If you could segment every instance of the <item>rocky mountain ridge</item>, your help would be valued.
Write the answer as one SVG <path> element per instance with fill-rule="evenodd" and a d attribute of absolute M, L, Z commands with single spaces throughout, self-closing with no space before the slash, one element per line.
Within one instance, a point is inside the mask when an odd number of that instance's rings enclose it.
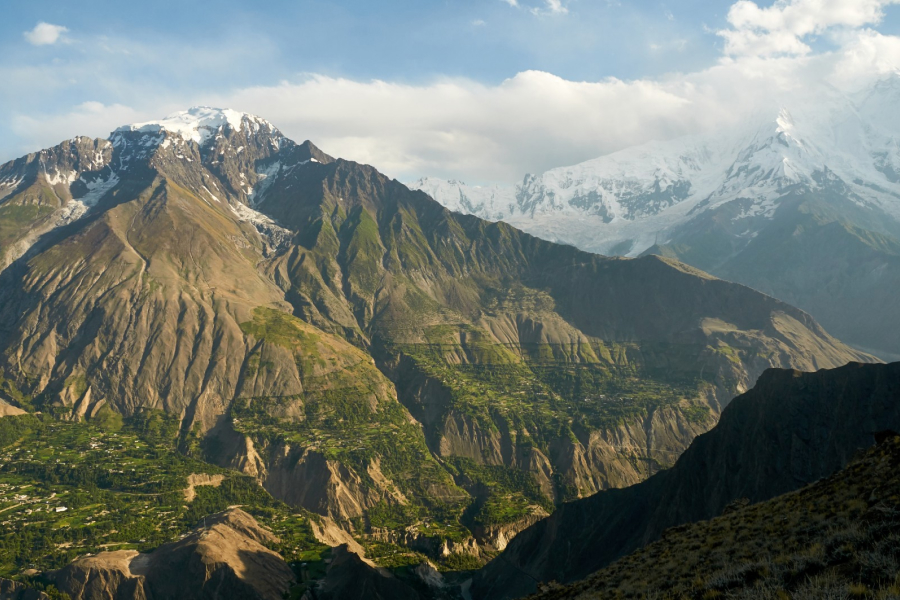
<path fill-rule="evenodd" d="M 141 554 L 132 550 L 105 552 L 80 558 L 55 574 L 56 587 L 74 600 L 91 600 L 99 598 L 115 598 L 119 600 L 178 598 L 250 598 L 279 600 L 295 580 L 294 574 L 281 556 L 267 548 L 265 544 L 276 540 L 272 533 L 260 527 L 251 516 L 239 509 L 232 510 L 206 518 L 205 523 L 178 542 L 165 545 L 148 554 Z"/>

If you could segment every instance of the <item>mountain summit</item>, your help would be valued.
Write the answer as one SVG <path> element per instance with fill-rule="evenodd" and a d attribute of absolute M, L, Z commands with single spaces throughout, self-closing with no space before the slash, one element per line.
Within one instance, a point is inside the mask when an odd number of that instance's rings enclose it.
<path fill-rule="evenodd" d="M 240 131 L 246 126 L 249 130 L 257 131 L 261 128 L 271 131 L 277 131 L 270 123 L 256 116 L 228 109 L 222 109 L 199 106 L 174 113 L 160 120 L 123 126 L 116 129 L 116 133 L 133 132 L 155 134 L 166 132 L 180 136 L 185 140 L 191 140 L 202 145 L 213 136 L 221 132 L 227 127 L 234 132 Z"/>

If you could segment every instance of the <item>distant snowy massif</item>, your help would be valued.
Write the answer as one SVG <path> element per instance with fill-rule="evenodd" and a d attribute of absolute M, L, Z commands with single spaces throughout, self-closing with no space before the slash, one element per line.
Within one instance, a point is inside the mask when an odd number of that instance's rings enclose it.
<path fill-rule="evenodd" d="M 427 177 L 409 185 L 426 192 L 451 210 L 507 222 L 537 236 L 602 254 L 630 256 L 652 253 L 673 256 L 713 274 L 744 283 L 804 308 L 840 338 L 891 358 L 900 353 L 900 336 L 884 331 L 888 323 L 900 325 L 900 110 L 900 75 L 892 76 L 852 95 L 833 91 L 809 103 L 785 107 L 728 131 L 637 146 L 573 166 L 556 168 L 539 175 L 528 175 L 515 187 L 481 187 Z"/>

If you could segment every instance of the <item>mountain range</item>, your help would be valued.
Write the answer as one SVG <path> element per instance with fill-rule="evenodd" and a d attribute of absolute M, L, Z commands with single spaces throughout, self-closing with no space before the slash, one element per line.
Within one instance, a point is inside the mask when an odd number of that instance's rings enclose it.
<path fill-rule="evenodd" d="M 872 358 L 837 341 L 804 312 L 743 286 L 724 282 L 667 257 L 607 258 L 531 237 L 508 225 L 454 213 L 369 166 L 330 157 L 308 141 L 297 145 L 264 119 L 233 111 L 198 107 L 157 121 L 120 127 L 107 139 L 76 138 L 0 166 L 0 394 L 10 406 L 76 420 L 158 413 L 176 418 L 180 451 L 251 475 L 284 502 L 422 548 L 472 549 L 472 534 L 484 548 L 502 549 L 513 533 L 551 510 L 556 503 L 640 481 L 674 462 L 695 436 L 713 427 L 722 408 L 769 367 L 814 370 Z"/>
<path fill-rule="evenodd" d="M 449 570 L 478 567 L 502 552 L 476 579 L 474 593 L 511 577 L 502 565 L 516 564 L 541 579 L 555 567 L 556 543 L 541 533 L 594 504 L 668 484 L 672 514 L 595 553 L 586 539 L 603 521 L 566 534 L 586 552 L 559 572 L 569 581 L 656 536 L 656 525 L 701 518 L 731 495 L 731 488 L 695 503 L 696 490 L 679 479 L 682 452 L 703 453 L 703 434 L 741 409 L 727 407 L 774 367 L 796 373 L 878 360 L 835 339 L 806 312 L 745 286 L 722 280 L 668 256 L 606 257 L 535 237 L 506 224 L 457 213 L 368 166 L 330 156 L 308 141 L 296 144 L 263 118 L 230 110 L 196 107 L 156 121 L 122 126 L 105 139 L 76 138 L 0 166 L 0 409 L 1 482 L 6 523 L 44 523 L 11 532 L 0 576 L 18 575 L 30 564 L 58 570 L 71 555 L 82 556 L 51 580 L 79 596 L 117 576 L 127 590 L 171 590 L 159 561 L 132 572 L 133 550 L 113 550 L 108 564 L 82 558 L 107 547 L 106 537 L 124 535 L 78 491 L 78 485 L 128 509 L 128 536 L 113 543 L 180 556 L 201 547 L 213 557 L 204 526 L 176 537 L 186 520 L 242 504 L 279 535 L 255 535 L 268 553 L 241 537 L 256 526 L 238 513 L 219 533 L 260 557 L 260 570 L 279 573 L 277 589 L 254 585 L 265 597 L 307 583 L 300 558 L 311 537 L 348 545 L 384 562 L 430 558 Z M 338 599 L 346 588 L 339 573 L 357 573 L 385 595 L 397 588 L 354 556 L 338 555 L 324 590 Z M 146 483 L 108 463 L 120 455 L 146 475 L 148 457 L 172 470 Z M 838 468 L 846 458 L 842 445 L 811 467 L 791 475 L 802 478 Z M 205 572 L 204 586 L 241 578 L 233 552 L 221 570 Z M 849 445 L 858 439 L 853 415 L 833 410 L 828 418 L 845 420 Z M 759 492 L 759 500 L 790 488 L 774 475 Z M 49 508 L 36 512 L 17 499 L 25 488 Z M 75 500 L 58 514 L 48 505 L 59 493 Z M 652 493 L 628 504 L 637 523 Z M 273 553 L 295 556 L 290 575 Z M 63 534 L 32 543 L 33 530 Z M 778 435 L 759 455 L 769 465 Z"/>
<path fill-rule="evenodd" d="M 893 300 L 900 287 L 900 127 L 893 110 L 900 98 L 900 75 L 894 75 L 852 94 L 827 89 L 812 100 L 797 100 L 770 114 L 758 114 L 733 127 L 705 134 L 633 147 L 570 167 L 555 168 L 538 175 L 528 175 L 516 186 L 470 186 L 458 181 L 422 178 L 409 186 L 424 191 L 452 210 L 508 223 L 537 236 L 606 255 L 637 256 L 653 254 L 676 258 L 713 275 L 748 285 L 807 311 L 841 339 L 891 360 L 900 355 L 900 341 L 892 334 L 900 324 L 900 305 Z"/>

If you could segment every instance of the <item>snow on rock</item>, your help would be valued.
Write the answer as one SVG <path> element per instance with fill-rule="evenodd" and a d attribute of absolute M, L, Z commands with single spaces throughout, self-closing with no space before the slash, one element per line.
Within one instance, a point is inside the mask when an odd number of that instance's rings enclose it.
<path fill-rule="evenodd" d="M 259 234 L 265 244 L 266 254 L 270 254 L 276 252 L 286 246 L 286 245 L 294 235 L 291 231 L 282 227 L 269 217 L 240 202 L 236 202 L 229 205 L 233 213 L 237 216 L 238 220 L 252 224 Z"/>
<path fill-rule="evenodd" d="M 451 210 L 468 214 L 475 214 L 489 220 L 500 220 L 515 210 L 516 194 L 516 189 L 511 187 L 498 185 L 492 186 L 469 186 L 460 181 L 426 177 L 408 185 L 412 189 L 420 190 L 426 193 Z"/>
<path fill-rule="evenodd" d="M 268 189 L 274 182 L 282 167 L 280 161 L 275 161 L 265 167 L 257 172 L 257 182 L 254 188 L 247 191 L 248 201 L 251 205 L 256 206 L 261 202 L 263 196 Z M 246 180 L 246 177 L 242 172 L 241 177 Z"/>
<path fill-rule="evenodd" d="M 185 111 L 176 112 L 160 120 L 133 124 L 120 127 L 114 132 L 137 132 L 149 134 L 145 139 L 149 143 L 151 139 L 150 135 L 168 132 L 179 136 L 183 139 L 193 141 L 201 145 L 214 136 L 226 125 L 235 131 L 240 131 L 246 122 L 249 131 L 256 132 L 263 126 L 275 130 L 273 126 L 263 119 L 249 114 L 229 109 L 221 109 L 201 106 L 191 108 Z M 162 137 L 156 143 L 162 141 Z"/>
<path fill-rule="evenodd" d="M 78 178 L 78 174 L 75 170 L 67 172 L 55 172 L 51 175 L 45 171 L 44 175 L 47 181 L 51 185 L 55 185 L 62 184 L 69 185 Z"/>
<path fill-rule="evenodd" d="M 119 183 L 120 179 L 116 172 L 111 171 L 106 179 L 99 178 L 87 180 L 82 175 L 81 179 L 85 184 L 88 191 L 86 194 L 75 200 L 88 207 L 94 206 L 104 195 L 115 187 Z"/>
<path fill-rule="evenodd" d="M 0 263 L 0 272 L 26 254 L 43 235 L 55 229 L 72 223 L 84 217 L 99 200 L 119 183 L 120 177 L 111 169 L 105 179 L 99 175 L 90 179 L 85 179 L 85 174 L 79 175 L 74 172 L 67 173 L 62 176 L 58 173 L 51 176 L 44 173 L 51 185 L 62 183 L 69 185 L 78 179 L 85 184 L 87 191 L 82 197 L 71 199 L 51 214 L 39 225 L 29 230 L 27 234 L 12 244 Z"/>

